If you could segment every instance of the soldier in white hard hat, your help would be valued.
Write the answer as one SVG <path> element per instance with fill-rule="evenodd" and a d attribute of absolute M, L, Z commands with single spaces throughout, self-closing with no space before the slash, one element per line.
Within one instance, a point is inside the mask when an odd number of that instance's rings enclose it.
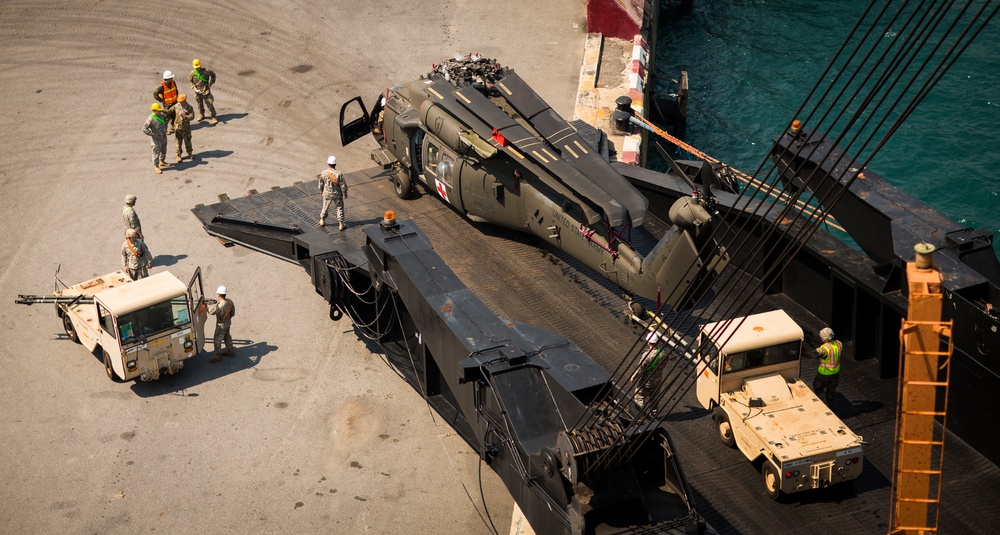
<path fill-rule="evenodd" d="M 208 300 L 207 312 L 217 318 L 214 336 L 214 353 L 210 359 L 210 362 L 217 362 L 221 360 L 223 355 L 228 356 L 235 356 L 235 352 L 233 348 L 233 341 L 230 332 L 231 321 L 235 314 L 235 307 L 231 299 L 227 299 L 227 290 L 225 286 L 219 286 L 217 290 L 217 300 Z M 220 351 L 224 341 L 227 351 Z"/>
<path fill-rule="evenodd" d="M 174 78 L 174 74 L 168 70 L 163 73 L 163 80 L 154 91 L 153 95 L 155 100 L 159 102 L 164 110 L 169 110 L 178 100 L 178 90 Z M 171 125 L 168 124 L 167 136 L 172 133 Z"/>
<path fill-rule="evenodd" d="M 138 236 L 138 232 L 134 229 L 130 228 L 125 231 L 126 238 L 121 248 L 123 268 L 128 274 L 132 280 L 138 280 L 148 276 L 148 268 L 151 267 L 152 256 L 144 242 Z"/>
<path fill-rule="evenodd" d="M 641 407 L 645 407 L 646 403 L 651 401 L 655 404 L 658 396 L 659 387 L 662 382 L 662 369 L 661 362 L 662 348 L 656 347 L 661 338 L 657 332 L 650 332 L 645 337 L 647 347 L 640 359 L 639 365 L 629 380 L 635 384 L 635 401 Z M 652 415 L 657 412 L 655 405 L 651 410 Z"/>
<path fill-rule="evenodd" d="M 820 347 L 815 350 L 814 354 L 819 360 L 819 366 L 813 384 L 813 389 L 816 395 L 826 403 L 828 407 L 832 407 L 835 397 L 836 389 L 839 384 L 839 376 L 843 344 L 835 339 L 834 331 L 827 327 L 820 330 L 820 337 L 823 343 Z"/>
<path fill-rule="evenodd" d="M 347 197 L 348 187 L 340 172 L 336 170 L 337 161 L 335 156 L 329 156 L 327 161 L 328 167 L 321 172 L 319 176 L 319 188 L 323 195 L 323 206 L 320 214 L 319 221 L 320 226 L 325 226 L 325 220 L 331 203 L 336 206 L 336 216 L 339 223 L 339 230 L 343 231 L 346 227 L 345 220 L 344 205 L 344 201 Z"/>
<path fill-rule="evenodd" d="M 134 194 L 129 194 L 124 198 L 125 205 L 122 212 L 122 215 L 126 228 L 135 230 L 139 239 L 144 240 L 144 239 L 139 218 L 134 208 L 137 198 Z"/>

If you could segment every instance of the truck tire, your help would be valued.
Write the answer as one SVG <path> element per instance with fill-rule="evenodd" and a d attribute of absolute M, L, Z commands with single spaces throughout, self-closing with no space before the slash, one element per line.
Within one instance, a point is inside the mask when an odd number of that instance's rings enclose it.
<path fill-rule="evenodd" d="M 406 200 L 410 198 L 412 194 L 412 182 L 408 172 L 402 169 L 398 169 L 394 174 L 393 184 L 396 195 L 402 200 Z"/>
<path fill-rule="evenodd" d="M 78 344 L 81 343 L 78 334 L 77 334 L 73 325 L 72 320 L 68 314 L 63 314 L 62 317 L 63 325 L 65 333 L 70 340 Z"/>
<path fill-rule="evenodd" d="M 115 373 L 111 363 L 111 358 L 108 352 L 102 348 L 101 349 L 103 356 L 103 360 L 108 378 L 114 382 L 121 382 Z"/>
<path fill-rule="evenodd" d="M 771 463 L 764 459 L 762 466 L 762 473 L 765 489 L 769 497 L 775 500 L 778 500 L 781 494 L 780 485 L 781 485 L 780 476 Z"/>
<path fill-rule="evenodd" d="M 735 438 L 730 421 L 725 411 L 717 407 L 716 406 L 715 414 L 715 418 L 718 435 L 723 444 L 729 447 L 735 447 Z"/>

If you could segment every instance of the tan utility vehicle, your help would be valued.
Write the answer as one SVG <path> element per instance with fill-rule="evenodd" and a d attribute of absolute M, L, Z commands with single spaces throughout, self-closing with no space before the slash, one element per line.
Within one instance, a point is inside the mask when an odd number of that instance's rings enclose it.
<path fill-rule="evenodd" d="M 799 377 L 803 345 L 803 331 L 784 311 L 778 310 L 705 325 L 701 328 L 697 343 L 697 398 L 704 408 L 712 410 L 720 438 L 726 445 L 735 446 L 751 461 L 760 462 L 766 490 L 771 497 L 851 481 L 859 476 L 863 465 L 862 437 L 856 435 L 825 405 Z"/>
<path fill-rule="evenodd" d="M 204 326 L 207 315 L 200 305 L 205 301 L 199 267 L 187 285 L 169 272 L 161 272 L 133 282 L 125 271 L 118 271 L 70 286 L 64 284 L 56 277 L 56 290 L 52 296 L 20 295 L 16 302 L 22 304 L 55 303 L 57 315 L 61 318 L 67 337 L 74 342 L 80 343 L 96 355 L 102 355 L 108 377 L 114 380 L 129 380 L 137 378 L 146 381 L 158 379 L 163 372 L 173 374 L 183 368 L 183 361 L 196 355 L 202 350 L 204 342 Z"/>

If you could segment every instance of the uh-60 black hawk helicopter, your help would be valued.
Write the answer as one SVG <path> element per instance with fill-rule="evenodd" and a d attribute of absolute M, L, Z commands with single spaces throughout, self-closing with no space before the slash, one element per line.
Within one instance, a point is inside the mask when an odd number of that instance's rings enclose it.
<path fill-rule="evenodd" d="M 475 54 L 436 64 L 426 77 L 388 89 L 377 96 L 370 115 L 360 96 L 345 103 L 340 112 L 341 139 L 344 146 L 371 133 L 381 146 L 371 152 L 373 160 L 385 168 L 394 168 L 395 192 L 406 200 L 417 182 L 473 221 L 490 223 L 533 234 L 574 257 L 629 292 L 681 309 L 695 289 L 707 287 L 730 261 L 724 249 L 712 239 L 710 200 L 700 192 L 676 201 L 669 211 L 672 227 L 644 258 L 627 242 L 632 230 L 643 224 L 649 201 L 642 195 L 511 69 Z"/>

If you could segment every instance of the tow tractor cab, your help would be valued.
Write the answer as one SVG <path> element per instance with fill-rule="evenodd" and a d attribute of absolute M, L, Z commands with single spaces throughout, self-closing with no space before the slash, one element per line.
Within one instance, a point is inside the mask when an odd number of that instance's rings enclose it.
<path fill-rule="evenodd" d="M 803 347 L 803 331 L 783 310 L 777 310 L 704 325 L 700 330 L 697 343 L 697 397 L 703 407 L 713 411 L 713 418 L 721 440 L 728 446 L 735 446 L 751 461 L 761 461 L 765 487 L 771 497 L 853 480 L 860 475 L 863 462 L 862 441 L 812 391 L 799 377 Z"/>
<path fill-rule="evenodd" d="M 161 272 L 133 282 L 126 273 L 119 271 L 56 291 L 56 298 L 81 297 L 77 299 L 57 301 L 57 314 L 62 318 L 68 337 L 79 342 L 96 354 L 102 354 L 107 374 L 112 379 L 130 380 L 136 378 L 146 381 L 158 379 L 163 372 L 174 374 L 183 367 L 183 361 L 198 354 L 203 348 L 206 313 L 199 307 L 204 300 L 199 267 L 188 286 L 169 272 Z"/>

